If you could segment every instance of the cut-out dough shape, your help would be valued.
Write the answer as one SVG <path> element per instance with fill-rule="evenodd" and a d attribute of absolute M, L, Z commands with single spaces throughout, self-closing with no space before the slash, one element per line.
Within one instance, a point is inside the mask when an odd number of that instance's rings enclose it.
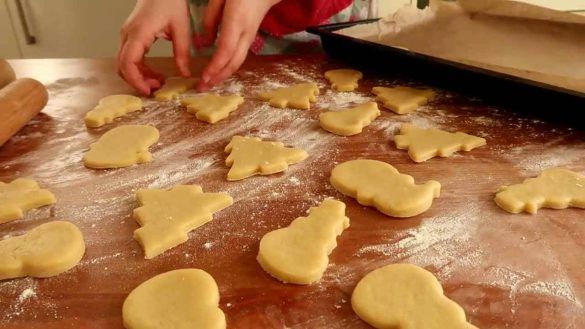
<path fill-rule="evenodd" d="M 46 189 L 40 189 L 38 183 L 32 179 L 18 178 L 9 183 L 0 182 L 0 224 L 21 218 L 24 216 L 24 212 L 33 209 L 52 204 L 56 202 L 54 195 Z"/>
<path fill-rule="evenodd" d="M 223 119 L 227 118 L 229 114 L 237 109 L 239 105 L 245 101 L 243 97 L 236 95 L 225 95 L 225 96 L 214 94 L 210 94 L 202 96 L 182 99 L 182 103 L 187 109 L 189 113 L 195 114 L 196 118 L 213 124 Z"/>
<path fill-rule="evenodd" d="M 340 192 L 357 200 L 361 204 L 367 206 L 373 206 L 386 215 L 396 217 L 411 217 L 422 213 L 429 209 L 432 204 L 434 198 L 439 197 L 441 185 L 436 181 L 432 180 L 420 185 L 415 184 L 413 177 L 398 172 L 394 167 L 387 163 L 374 160 L 351 160 L 338 165 L 332 170 L 330 182 Z"/>
<path fill-rule="evenodd" d="M 355 90 L 358 86 L 358 82 L 363 76 L 361 72 L 356 70 L 350 69 L 337 69 L 333 70 L 325 71 L 325 77 L 328 79 L 332 86 L 332 89 L 339 91 L 346 92 Z"/>
<path fill-rule="evenodd" d="M 435 93 L 430 90 L 426 90 L 416 89 L 408 87 L 399 86 L 394 88 L 382 87 L 373 87 L 372 92 L 378 96 L 377 100 L 382 102 L 385 107 L 398 114 L 403 114 L 411 112 L 415 110 L 420 106 L 425 105 L 429 100 L 433 98 Z"/>
<path fill-rule="evenodd" d="M 211 275 L 201 269 L 179 269 L 157 275 L 142 283 L 129 294 L 123 304 L 122 314 L 125 328 L 130 329 L 226 329 L 226 321 L 224 313 L 218 306 L 220 298 L 217 284 Z"/>
<path fill-rule="evenodd" d="M 367 126 L 376 118 L 381 114 L 378 108 L 377 103 L 373 102 L 367 102 L 369 103 L 362 104 L 353 108 L 341 111 L 329 111 L 321 113 L 319 117 L 321 127 L 326 130 L 335 134 L 343 136 L 349 136 L 361 133 L 363 128 Z"/>
<path fill-rule="evenodd" d="M 164 84 L 161 88 L 154 92 L 154 98 L 160 101 L 171 100 L 180 94 L 185 92 L 195 86 L 197 79 L 192 78 L 172 77 L 171 78 L 167 78 Z"/>
<path fill-rule="evenodd" d="M 96 107 L 87 113 L 84 120 L 87 127 L 99 127 L 111 122 L 116 118 L 121 117 L 131 112 L 141 110 L 142 108 L 142 100 L 136 96 L 128 95 L 111 95 L 101 99 Z"/>
<path fill-rule="evenodd" d="M 231 142 L 225 147 L 225 152 L 230 153 L 226 160 L 226 164 L 230 169 L 227 176 L 228 181 L 240 180 L 257 174 L 264 175 L 268 175 L 283 171 L 287 169 L 289 165 L 297 163 L 305 159 L 309 155 L 303 150 L 298 148 L 286 147 L 280 142 L 263 141 L 259 138 L 251 137 L 233 136 Z"/>
<path fill-rule="evenodd" d="M 98 141 L 90 145 L 90 149 L 84 157 L 84 163 L 86 167 L 99 169 L 128 167 L 132 165 L 151 161 L 152 157 L 148 149 L 151 145 L 157 142 L 159 138 L 159 131 L 154 127 L 146 125 L 126 125 L 111 129 L 102 135 Z"/>
<path fill-rule="evenodd" d="M 456 303 L 445 296 L 440 282 L 435 278 L 433 274 L 418 266 L 407 264 L 392 264 L 377 269 L 369 273 L 360 280 L 353 292 L 351 301 L 353 309 L 361 319 L 376 328 L 413 329 L 417 328 L 432 329 L 478 329 L 467 321 L 464 310 Z"/>
<path fill-rule="evenodd" d="M 36 277 L 49 277 L 57 275 L 70 269 L 77 265 L 85 253 L 85 246 L 82 234 L 74 224 L 66 221 L 53 221 L 38 226 L 23 235 L 8 238 L 0 241 L 0 280 L 27 276 Z"/>
<path fill-rule="evenodd" d="M 212 220 L 213 213 L 221 210 L 233 204 L 233 200 L 227 193 L 204 193 L 201 187 L 197 185 L 178 185 L 170 190 L 152 189 L 139 190 L 136 195 L 142 207 L 134 209 L 134 217 L 141 227 L 134 232 L 134 237 L 144 248 L 146 259 L 150 259 L 159 255 L 165 251 L 187 241 L 189 232 Z"/>
<path fill-rule="evenodd" d="M 308 217 L 300 217 L 296 219 L 287 227 L 275 230 L 268 233 L 261 238 L 257 259 L 262 268 L 272 276 L 284 282 L 300 284 L 309 284 L 320 280 L 327 267 L 329 260 L 328 256 L 337 245 L 336 239 L 349 225 L 349 218 L 345 216 L 345 204 L 336 200 L 329 199 L 322 202 L 321 206 L 310 208 Z"/>
<path fill-rule="evenodd" d="M 265 101 L 269 101 L 270 106 L 281 108 L 289 107 L 299 109 L 310 109 L 310 103 L 316 101 L 316 97 L 319 93 L 319 87 L 314 83 L 300 83 L 302 84 L 297 84 L 290 87 L 280 88 L 273 90 L 264 92 L 259 95 L 259 98 Z"/>
<path fill-rule="evenodd" d="M 519 213 L 524 211 L 535 215 L 540 208 L 563 209 L 570 207 L 581 208 L 585 208 L 585 176 L 569 170 L 561 168 L 553 168 L 542 171 L 538 177 L 525 180 L 523 183 L 509 186 L 502 186 L 497 193 L 495 197 L 496 204 L 505 210 L 511 213 Z"/>
<path fill-rule="evenodd" d="M 436 156 L 447 157 L 458 151 L 468 151 L 481 146 L 486 145 L 486 139 L 460 132 L 452 133 L 437 129 L 424 129 L 416 127 L 410 124 L 403 124 L 400 130 L 400 134 L 395 136 L 395 144 L 398 149 L 407 149 L 410 158 L 416 162 L 423 162 Z"/>

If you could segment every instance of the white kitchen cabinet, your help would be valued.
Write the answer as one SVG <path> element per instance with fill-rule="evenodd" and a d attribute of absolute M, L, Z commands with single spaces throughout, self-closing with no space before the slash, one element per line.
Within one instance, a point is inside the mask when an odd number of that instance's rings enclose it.
<path fill-rule="evenodd" d="M 20 58 L 21 54 L 18 45 L 11 23 L 10 14 L 9 16 L 8 8 L 4 0 L 0 0 L 0 58 Z"/>

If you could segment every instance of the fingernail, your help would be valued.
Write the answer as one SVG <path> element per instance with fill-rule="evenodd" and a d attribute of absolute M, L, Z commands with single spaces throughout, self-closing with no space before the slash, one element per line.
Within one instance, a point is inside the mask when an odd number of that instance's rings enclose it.
<path fill-rule="evenodd" d="M 208 84 L 210 80 L 210 77 L 207 75 L 203 75 L 202 77 L 202 81 L 204 84 Z"/>

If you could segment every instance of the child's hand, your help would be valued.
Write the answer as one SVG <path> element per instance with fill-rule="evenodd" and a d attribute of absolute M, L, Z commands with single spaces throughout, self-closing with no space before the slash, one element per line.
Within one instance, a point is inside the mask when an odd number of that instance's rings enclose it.
<path fill-rule="evenodd" d="M 207 47 L 213 44 L 217 35 L 218 27 L 221 21 L 220 31 L 216 51 L 208 65 L 204 68 L 199 88 L 206 89 L 228 77 L 238 69 L 245 59 L 250 46 L 254 40 L 261 22 L 270 8 L 282 0 L 209 0 L 203 21 L 204 34 L 195 36 L 194 43 L 197 48 Z"/>
<path fill-rule="evenodd" d="M 190 76 L 189 64 L 190 52 L 190 23 L 188 6 L 186 0 L 138 0 L 134 9 L 121 30 L 121 44 L 118 54 L 118 68 L 120 76 L 141 93 L 148 94 L 154 89 L 158 89 L 165 78 L 151 69 L 144 63 L 144 57 L 157 38 L 164 38 L 172 41 L 176 65 L 183 76 Z"/>

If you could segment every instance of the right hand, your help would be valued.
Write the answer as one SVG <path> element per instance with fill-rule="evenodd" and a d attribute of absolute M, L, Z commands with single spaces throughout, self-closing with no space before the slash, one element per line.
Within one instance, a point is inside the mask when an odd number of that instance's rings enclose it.
<path fill-rule="evenodd" d="M 181 75 L 188 77 L 192 74 L 189 69 L 190 49 L 190 21 L 187 0 L 138 0 L 134 9 L 121 29 L 121 43 L 118 53 L 118 74 L 138 91 L 143 94 L 148 95 L 154 90 L 159 89 L 164 81 L 164 76 L 154 71 L 144 63 L 144 57 L 157 38 L 164 38 L 171 41 L 173 45 L 175 63 Z"/>

